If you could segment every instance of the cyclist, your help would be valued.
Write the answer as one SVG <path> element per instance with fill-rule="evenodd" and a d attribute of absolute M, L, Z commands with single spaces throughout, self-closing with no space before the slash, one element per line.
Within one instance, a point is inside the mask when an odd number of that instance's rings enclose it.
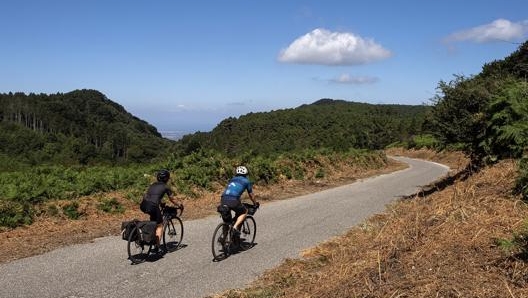
<path fill-rule="evenodd" d="M 259 204 L 255 199 L 253 193 L 252 185 L 249 179 L 247 178 L 248 174 L 248 169 L 244 166 L 241 165 L 236 168 L 235 172 L 235 176 L 231 178 L 221 196 L 221 205 L 227 205 L 229 209 L 234 211 L 236 220 L 234 227 L 236 232 L 240 233 L 239 230 L 242 223 L 245 219 L 247 215 L 248 211 L 246 207 L 242 204 L 241 199 L 242 194 L 247 190 L 249 197 L 253 203 L 258 206 Z"/>
<path fill-rule="evenodd" d="M 166 195 L 173 204 L 182 209 L 184 204 L 178 203 L 170 187 L 166 184 L 170 178 L 170 171 L 163 169 L 156 174 L 157 181 L 149 186 L 140 205 L 140 210 L 145 213 L 150 215 L 150 221 L 157 221 L 156 232 L 156 245 L 154 251 L 159 253 L 159 247 L 161 236 L 162 238 L 163 220 L 160 205 L 165 195 Z"/>

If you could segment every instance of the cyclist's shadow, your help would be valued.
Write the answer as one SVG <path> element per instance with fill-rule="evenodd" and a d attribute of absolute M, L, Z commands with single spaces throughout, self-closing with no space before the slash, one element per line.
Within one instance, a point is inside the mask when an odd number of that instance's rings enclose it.
<path fill-rule="evenodd" d="M 188 245 L 186 244 L 182 244 L 178 245 L 173 243 L 167 243 L 167 250 L 163 250 L 157 253 L 150 253 L 146 259 L 145 261 L 148 262 L 155 262 L 159 260 L 164 258 L 167 254 L 173 253 L 182 249 L 186 248 Z"/>
<path fill-rule="evenodd" d="M 226 259 L 230 256 L 245 252 L 250 250 L 257 245 L 259 244 L 255 242 L 251 246 L 247 246 L 245 249 L 240 246 L 240 245 L 237 247 L 232 247 L 230 248 L 228 253 L 224 252 L 223 251 L 223 255 L 217 258 L 213 258 L 212 262 L 219 262 Z"/>

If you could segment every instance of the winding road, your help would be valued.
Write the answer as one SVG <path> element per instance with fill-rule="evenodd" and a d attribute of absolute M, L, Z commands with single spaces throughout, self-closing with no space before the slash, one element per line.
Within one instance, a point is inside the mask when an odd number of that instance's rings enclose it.
<path fill-rule="evenodd" d="M 184 221 L 185 234 L 182 249 L 166 254 L 162 258 L 131 266 L 126 254 L 126 242 L 116 236 L 99 238 L 92 243 L 64 247 L 45 254 L 14 261 L 0 265 L 0 297 L 42 298 L 121 297 L 131 298 L 140 297 L 204 297 L 227 289 L 243 287 L 267 270 L 278 265 L 287 258 L 298 258 L 300 252 L 334 236 L 340 235 L 372 215 L 384 211 L 386 205 L 398 197 L 412 194 L 425 185 L 447 174 L 448 168 L 442 165 L 421 160 L 399 157 L 393 158 L 409 164 L 408 168 L 392 173 L 362 180 L 355 183 L 287 200 L 263 204 L 255 216 L 257 227 L 256 246 L 247 251 L 236 254 L 220 262 L 212 262 L 211 236 L 220 219 L 216 216 L 190 221 Z"/>

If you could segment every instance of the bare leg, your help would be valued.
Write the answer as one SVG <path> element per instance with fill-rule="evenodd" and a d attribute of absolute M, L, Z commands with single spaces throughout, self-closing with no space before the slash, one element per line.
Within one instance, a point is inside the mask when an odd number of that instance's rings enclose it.
<path fill-rule="evenodd" d="M 234 226 L 235 229 L 239 230 L 239 228 L 242 223 L 245 219 L 247 215 L 247 210 L 246 213 L 240 215 L 237 219 Z"/>
<path fill-rule="evenodd" d="M 163 224 L 158 224 L 156 227 L 156 244 L 159 248 L 161 238 L 162 236 L 162 232 Z"/>

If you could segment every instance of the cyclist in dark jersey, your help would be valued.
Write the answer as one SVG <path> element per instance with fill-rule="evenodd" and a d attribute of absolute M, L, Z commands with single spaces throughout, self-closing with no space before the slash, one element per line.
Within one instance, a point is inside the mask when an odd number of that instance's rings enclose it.
<path fill-rule="evenodd" d="M 157 222 L 156 232 L 156 236 L 157 244 L 155 249 L 156 251 L 159 249 L 159 245 L 162 234 L 162 230 L 163 220 L 161 212 L 160 205 L 165 195 L 166 195 L 173 204 L 183 209 L 183 205 L 177 202 L 172 190 L 170 188 L 166 183 L 167 183 L 170 177 L 170 172 L 163 169 L 158 172 L 156 176 L 158 181 L 152 184 L 151 184 L 147 190 L 140 205 L 140 210 L 145 213 L 150 215 L 150 220 Z"/>
<path fill-rule="evenodd" d="M 239 231 L 240 226 L 246 217 L 248 211 L 246 207 L 241 203 L 241 197 L 243 193 L 247 190 L 249 197 L 253 203 L 258 206 L 259 204 L 255 199 L 253 193 L 252 185 L 249 179 L 247 178 L 248 172 L 247 168 L 244 166 L 238 166 L 235 171 L 236 175 L 230 180 L 221 196 L 221 205 L 227 205 L 231 210 L 235 211 L 235 216 L 237 219 L 234 225 L 235 230 Z"/>

